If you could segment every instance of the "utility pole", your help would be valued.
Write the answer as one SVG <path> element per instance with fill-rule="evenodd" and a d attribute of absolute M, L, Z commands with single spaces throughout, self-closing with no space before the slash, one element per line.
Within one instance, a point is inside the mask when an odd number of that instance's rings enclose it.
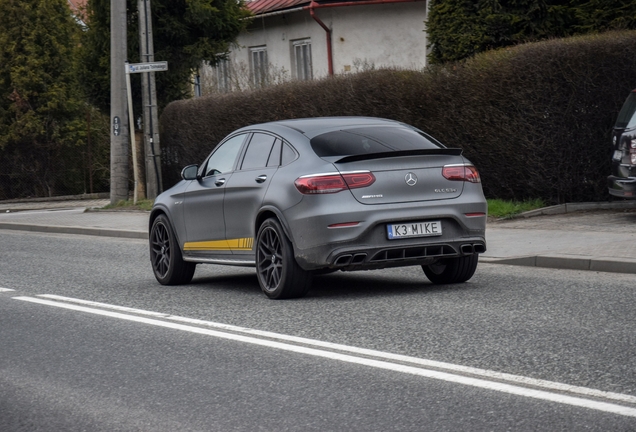
<path fill-rule="evenodd" d="M 147 198 L 153 199 L 163 191 L 161 175 L 161 151 L 160 147 L 158 114 L 155 79 L 155 72 L 142 73 L 142 98 L 144 125 L 144 142 L 146 169 L 146 194 Z M 152 21 L 150 0 L 138 0 L 140 48 L 140 56 L 141 62 L 148 63 L 154 62 L 154 49 L 152 31 Z"/>
<path fill-rule="evenodd" d="M 115 204 L 119 201 L 128 199 L 129 144 L 129 129 L 126 102 L 126 80 L 124 64 L 127 57 L 127 29 L 126 0 L 111 0 L 111 123 L 112 127 L 111 132 L 110 191 L 111 204 Z"/>

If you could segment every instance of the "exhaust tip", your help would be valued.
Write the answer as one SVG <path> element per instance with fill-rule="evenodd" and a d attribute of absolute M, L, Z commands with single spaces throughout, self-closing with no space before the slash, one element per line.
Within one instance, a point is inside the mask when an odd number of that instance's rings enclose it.
<path fill-rule="evenodd" d="M 475 251 L 473 245 L 469 244 L 465 244 L 460 246 L 460 249 L 463 254 L 469 255 L 474 253 Z"/>
<path fill-rule="evenodd" d="M 351 254 L 340 255 L 334 262 L 334 266 L 345 266 L 349 264 L 353 258 Z"/>
<path fill-rule="evenodd" d="M 359 264 L 363 263 L 367 255 L 366 253 L 360 253 L 354 255 L 351 261 L 351 264 Z"/>

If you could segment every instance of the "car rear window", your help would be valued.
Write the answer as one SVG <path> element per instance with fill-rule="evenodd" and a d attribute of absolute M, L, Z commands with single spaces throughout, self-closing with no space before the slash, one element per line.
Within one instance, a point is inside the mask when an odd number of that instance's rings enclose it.
<path fill-rule="evenodd" d="M 636 118 L 634 115 L 636 112 L 636 91 L 632 91 L 626 100 L 618 116 L 615 126 L 615 128 L 624 128 L 629 127 L 636 126 Z"/>
<path fill-rule="evenodd" d="M 445 148 L 440 143 L 418 131 L 401 127 L 366 127 L 364 128 L 355 128 L 330 132 L 316 136 L 310 142 L 314 151 L 319 157 L 346 156 L 401 151 Z"/>

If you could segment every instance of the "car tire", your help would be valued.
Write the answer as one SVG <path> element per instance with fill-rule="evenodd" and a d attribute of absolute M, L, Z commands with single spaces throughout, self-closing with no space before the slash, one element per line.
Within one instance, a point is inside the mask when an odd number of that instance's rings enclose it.
<path fill-rule="evenodd" d="M 294 257 L 292 244 L 285 234 L 279 221 L 274 218 L 269 218 L 263 222 L 258 231 L 256 242 L 256 266 L 258 281 L 263 293 L 271 299 L 285 299 L 302 297 L 306 294 L 311 284 L 312 278 L 311 274 L 300 267 Z"/>
<path fill-rule="evenodd" d="M 430 281 L 435 284 L 442 284 L 463 283 L 470 279 L 474 274 L 476 270 L 478 262 L 478 254 L 471 255 L 454 258 L 449 258 L 441 259 L 435 263 L 430 265 L 423 265 L 422 268 L 425 274 Z"/>
<path fill-rule="evenodd" d="M 149 238 L 150 254 L 150 258 L 154 274 L 158 282 L 164 285 L 174 285 L 187 284 L 192 280 L 196 267 L 196 263 L 186 262 L 183 259 L 182 254 L 170 223 L 166 216 L 160 214 L 154 221 L 151 228 Z"/>

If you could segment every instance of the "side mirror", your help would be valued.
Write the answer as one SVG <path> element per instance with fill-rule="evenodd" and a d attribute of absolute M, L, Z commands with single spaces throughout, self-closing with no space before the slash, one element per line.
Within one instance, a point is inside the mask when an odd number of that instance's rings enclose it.
<path fill-rule="evenodd" d="M 183 180 L 194 180 L 198 178 L 198 172 L 199 166 L 195 164 L 194 165 L 190 165 L 185 167 L 181 172 L 181 176 Z"/>

